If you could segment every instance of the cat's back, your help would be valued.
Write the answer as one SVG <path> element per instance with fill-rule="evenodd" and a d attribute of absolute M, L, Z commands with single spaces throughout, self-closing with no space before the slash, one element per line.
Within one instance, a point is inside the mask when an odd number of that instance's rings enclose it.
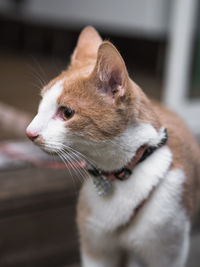
<path fill-rule="evenodd" d="M 168 135 L 168 144 L 173 154 L 173 159 L 172 168 L 178 168 L 183 170 L 186 176 L 184 186 L 183 199 L 183 203 L 186 209 L 189 216 L 192 218 L 199 209 L 200 205 L 200 150 L 198 142 L 180 117 L 175 113 L 169 110 L 162 105 L 152 100 L 153 107 L 161 122 L 163 126 L 167 127 Z"/>

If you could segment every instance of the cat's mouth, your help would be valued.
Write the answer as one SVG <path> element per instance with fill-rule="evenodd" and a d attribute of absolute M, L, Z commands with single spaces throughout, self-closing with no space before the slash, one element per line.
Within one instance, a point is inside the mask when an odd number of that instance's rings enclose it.
<path fill-rule="evenodd" d="M 46 153 L 52 156 L 53 155 L 58 155 L 59 151 L 59 149 L 52 146 L 53 145 L 43 144 L 38 144 L 39 147 Z"/>
<path fill-rule="evenodd" d="M 50 155 L 57 155 L 58 153 L 58 152 L 51 149 L 47 148 L 44 146 L 40 146 L 41 149 L 46 153 Z"/>
<path fill-rule="evenodd" d="M 46 143 L 43 139 L 44 138 L 38 138 L 34 140 L 34 144 L 41 148 L 44 152 L 50 155 L 57 155 L 59 151 L 59 149 L 51 144 Z"/>

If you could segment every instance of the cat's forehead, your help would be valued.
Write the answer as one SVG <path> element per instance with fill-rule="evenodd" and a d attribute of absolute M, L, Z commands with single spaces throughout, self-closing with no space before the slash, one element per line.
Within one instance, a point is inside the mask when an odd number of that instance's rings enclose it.
<path fill-rule="evenodd" d="M 81 67 L 75 69 L 71 68 L 63 72 L 57 77 L 51 81 L 48 85 L 44 87 L 41 93 L 43 99 L 42 102 L 46 101 L 47 102 L 52 102 L 53 101 L 56 105 L 61 106 L 67 106 L 77 111 L 81 109 L 84 110 L 91 106 L 97 105 L 97 101 L 98 95 L 94 87 L 94 84 L 90 82 L 90 74 L 92 73 L 94 66 L 90 65 Z M 51 95 L 52 101 L 48 101 Z"/>
<path fill-rule="evenodd" d="M 50 90 L 59 82 L 61 85 L 63 90 L 61 91 L 64 93 L 76 93 L 75 87 L 77 87 L 77 85 L 81 83 L 82 80 L 86 78 L 92 73 L 94 66 L 94 64 L 88 64 L 86 65 L 75 66 L 71 66 L 66 70 L 64 71 L 59 75 L 55 78 L 50 81 L 43 89 L 42 88 L 41 94 L 43 97 L 45 93 Z M 72 89 L 73 87 L 73 91 Z"/>

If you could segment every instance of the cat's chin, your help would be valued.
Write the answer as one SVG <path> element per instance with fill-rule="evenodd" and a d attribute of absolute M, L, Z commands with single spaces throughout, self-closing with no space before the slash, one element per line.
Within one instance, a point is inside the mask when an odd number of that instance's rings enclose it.
<path fill-rule="evenodd" d="M 39 146 L 45 153 L 52 156 L 53 155 L 57 155 L 57 151 L 54 150 L 46 147 L 44 146 Z"/>
<path fill-rule="evenodd" d="M 34 141 L 34 144 L 38 146 L 41 150 L 50 155 L 57 155 L 58 153 L 58 149 L 54 148 L 52 145 L 45 142 L 44 141 L 40 142 L 39 143 L 36 139 L 36 141 Z"/>

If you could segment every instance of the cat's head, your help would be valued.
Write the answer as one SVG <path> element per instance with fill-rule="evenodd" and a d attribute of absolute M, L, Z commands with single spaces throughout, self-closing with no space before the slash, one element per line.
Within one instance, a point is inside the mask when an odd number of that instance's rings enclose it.
<path fill-rule="evenodd" d="M 72 151 L 77 150 L 97 162 L 99 153 L 104 156 L 104 161 L 108 160 L 105 155 L 115 156 L 120 150 L 120 140 L 121 136 L 125 135 L 128 128 L 142 120 L 145 120 L 144 110 L 140 107 L 148 105 L 148 101 L 138 86 L 130 80 L 124 61 L 115 47 L 109 41 L 103 41 L 96 31 L 91 27 L 86 27 L 80 34 L 77 45 L 71 58 L 71 62 L 69 67 L 42 89 L 41 95 L 42 99 L 39 106 L 38 113 L 28 127 L 27 132 L 28 137 L 47 152 L 54 152 L 63 151 L 68 149 Z M 109 164 L 111 170 L 115 165 Z"/>

